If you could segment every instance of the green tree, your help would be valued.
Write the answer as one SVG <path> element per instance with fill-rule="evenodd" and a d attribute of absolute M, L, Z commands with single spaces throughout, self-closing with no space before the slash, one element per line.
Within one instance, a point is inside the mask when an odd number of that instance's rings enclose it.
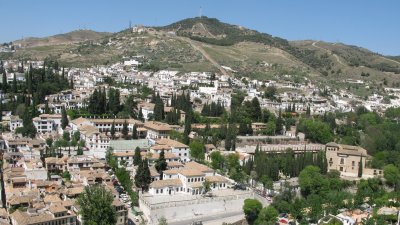
<path fill-rule="evenodd" d="M 112 193 L 107 190 L 102 186 L 98 185 L 92 186 L 86 186 L 83 193 L 78 197 L 77 202 L 80 206 L 80 210 L 79 212 L 83 220 L 85 225 L 105 225 L 116 224 L 117 220 L 117 216 L 115 208 L 112 204 L 114 199 Z"/>
<path fill-rule="evenodd" d="M 275 86 L 269 86 L 266 89 L 265 93 L 264 91 L 264 97 L 268 99 L 273 100 L 275 99 L 275 96 L 277 92 L 277 90 Z"/>
<path fill-rule="evenodd" d="M 68 119 L 67 113 L 65 107 L 62 108 L 62 112 L 61 125 L 62 129 L 65 129 L 68 125 L 69 122 Z"/>
<path fill-rule="evenodd" d="M 128 140 L 129 138 L 128 132 L 129 132 L 128 128 L 128 124 L 126 120 L 125 120 L 123 124 L 123 127 L 121 132 L 124 138 L 124 139 Z"/>
<path fill-rule="evenodd" d="M 77 151 L 77 155 L 83 155 L 83 149 L 79 146 L 78 145 Z"/>
<path fill-rule="evenodd" d="M 62 175 L 62 177 L 68 181 L 71 179 L 71 176 L 69 172 L 68 171 L 64 171 Z"/>
<path fill-rule="evenodd" d="M 2 90 L 3 88 L 4 93 L 7 93 L 8 85 L 7 81 L 7 77 L 5 69 L 3 69 L 2 85 Z"/>
<path fill-rule="evenodd" d="M 142 162 L 141 153 L 141 149 L 138 147 L 136 147 L 135 150 L 133 162 L 134 165 L 137 166 Z"/>
<path fill-rule="evenodd" d="M 315 166 L 308 166 L 300 172 L 299 177 L 299 184 L 301 191 L 304 196 L 307 196 L 313 193 L 315 194 L 319 194 L 322 192 L 326 191 L 327 185 L 326 181 L 322 175 L 319 168 Z"/>
<path fill-rule="evenodd" d="M 158 225 L 168 225 L 167 219 L 166 218 L 162 216 L 158 221 Z"/>
<path fill-rule="evenodd" d="M 388 185 L 393 186 L 397 185 L 399 183 L 400 179 L 400 172 L 398 168 L 392 164 L 391 164 L 384 166 L 384 177 Z"/>
<path fill-rule="evenodd" d="M 273 183 L 272 179 L 265 175 L 262 175 L 259 181 L 262 183 L 264 191 L 266 189 L 272 189 L 273 187 Z"/>
<path fill-rule="evenodd" d="M 159 121 L 165 120 L 164 119 L 164 103 L 158 93 L 155 100 L 154 113 L 154 120 Z"/>
<path fill-rule="evenodd" d="M 17 84 L 16 75 L 14 72 L 12 86 L 12 91 L 13 93 L 17 93 L 18 89 L 17 88 Z"/>
<path fill-rule="evenodd" d="M 163 171 L 167 169 L 167 163 L 165 157 L 165 153 L 163 149 L 159 155 L 159 158 L 156 160 L 155 167 L 157 171 L 160 175 L 160 179 L 162 179 L 162 177 Z"/>
<path fill-rule="evenodd" d="M 115 127 L 115 119 L 112 124 L 110 132 L 112 139 L 115 139 L 116 128 Z"/>
<path fill-rule="evenodd" d="M 358 166 L 358 177 L 361 178 L 363 174 L 363 165 L 362 158 L 363 158 L 361 155 L 360 160 L 358 164 L 359 168 Z"/>
<path fill-rule="evenodd" d="M 203 194 L 205 194 L 210 191 L 211 191 L 211 182 L 206 179 L 203 183 L 202 187 L 203 185 Z"/>
<path fill-rule="evenodd" d="M 279 214 L 277 210 L 272 206 L 269 206 L 262 209 L 261 210 L 259 214 L 257 220 L 256 218 L 255 224 L 266 225 L 275 225 L 277 218 Z"/>
<path fill-rule="evenodd" d="M 262 117 L 262 113 L 260 104 L 257 97 L 254 97 L 251 102 L 252 108 L 251 117 L 253 120 L 254 121 L 259 121 Z"/>
<path fill-rule="evenodd" d="M 253 224 L 256 220 L 259 214 L 262 209 L 262 204 L 258 200 L 252 199 L 245 199 L 243 207 L 243 211 L 245 215 L 246 219 L 249 224 Z"/>
<path fill-rule="evenodd" d="M 144 159 L 143 161 L 143 165 L 142 182 L 142 190 L 144 191 L 148 191 L 151 181 L 151 176 L 149 168 L 148 159 Z"/>
<path fill-rule="evenodd" d="M 2 117 L 3 115 L 2 114 L 3 110 L 3 106 L 2 99 L 0 99 L 0 121 L 2 121 Z"/>
<path fill-rule="evenodd" d="M 213 151 L 213 153 L 212 151 L 210 155 L 211 161 L 211 165 L 213 169 L 222 169 L 224 165 L 224 161 L 225 161 L 223 156 L 221 155 L 220 151 Z"/>
<path fill-rule="evenodd" d="M 134 125 L 132 131 L 132 139 L 138 139 L 138 137 L 136 125 Z"/>
<path fill-rule="evenodd" d="M 189 145 L 190 151 L 190 156 L 193 158 L 197 161 L 203 161 L 205 157 L 204 146 L 204 144 L 197 140 L 193 140 Z"/>

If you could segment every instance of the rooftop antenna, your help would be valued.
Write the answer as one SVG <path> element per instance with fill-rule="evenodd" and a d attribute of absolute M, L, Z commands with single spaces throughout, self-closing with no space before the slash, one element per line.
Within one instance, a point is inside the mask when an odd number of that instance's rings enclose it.
<path fill-rule="evenodd" d="M 202 16 L 202 7 L 200 5 L 199 14 L 200 19 Z"/>

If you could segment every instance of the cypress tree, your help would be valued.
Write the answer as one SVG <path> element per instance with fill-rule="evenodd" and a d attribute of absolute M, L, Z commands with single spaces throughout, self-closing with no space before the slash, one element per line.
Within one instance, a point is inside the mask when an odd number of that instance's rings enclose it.
<path fill-rule="evenodd" d="M 139 147 L 136 147 L 135 150 L 134 158 L 133 159 L 133 163 L 135 166 L 139 165 L 142 161 L 141 155 L 141 151 Z"/>
<path fill-rule="evenodd" d="M 46 61 L 44 61 L 43 68 L 41 76 L 41 80 L 44 84 L 45 81 L 46 73 Z"/>
<path fill-rule="evenodd" d="M 115 139 L 115 135 L 116 131 L 115 126 L 115 119 L 112 124 L 110 132 L 111 134 L 112 139 Z"/>
<path fill-rule="evenodd" d="M 97 110 L 99 102 L 98 101 L 98 97 L 99 93 L 97 89 L 96 88 L 90 97 L 89 100 L 88 109 L 89 113 L 94 114 L 98 114 L 98 110 Z"/>
<path fill-rule="evenodd" d="M 186 114 L 185 120 L 184 135 L 183 133 L 184 142 L 185 144 L 189 144 L 190 140 L 189 139 L 189 135 L 191 131 L 192 117 L 192 112 L 190 111 L 189 110 Z"/>
<path fill-rule="evenodd" d="M 311 114 L 310 106 L 307 106 L 306 113 L 306 115 L 308 118 Z"/>
<path fill-rule="evenodd" d="M 144 118 L 142 110 L 142 107 L 140 107 L 138 114 L 138 119 L 143 122 L 144 122 Z"/>
<path fill-rule="evenodd" d="M 33 73 L 32 68 L 32 64 L 30 64 L 29 69 L 28 75 L 28 79 L 26 80 L 28 92 L 30 94 L 32 94 L 32 85 L 33 77 L 32 79 Z"/>
<path fill-rule="evenodd" d="M 46 101 L 45 104 L 45 112 L 46 114 L 50 114 L 51 113 L 48 103 L 48 101 Z"/>
<path fill-rule="evenodd" d="M 361 156 L 360 158 L 358 172 L 358 177 L 360 177 L 361 178 L 363 174 L 363 165 L 362 158 L 364 157 Z"/>
<path fill-rule="evenodd" d="M 143 165 L 142 182 L 142 191 L 148 191 L 151 181 L 151 176 L 149 168 L 148 159 L 144 159 L 143 161 Z"/>
<path fill-rule="evenodd" d="M 114 93 L 114 98 L 112 107 L 113 107 L 112 109 L 114 114 L 117 114 L 120 110 L 121 107 L 120 102 L 120 93 L 119 89 L 116 89 Z"/>
<path fill-rule="evenodd" d="M 261 119 L 262 115 L 261 107 L 257 97 L 254 97 L 251 102 L 252 108 L 252 115 L 251 115 L 253 120 L 258 121 Z"/>
<path fill-rule="evenodd" d="M 161 150 L 161 153 L 159 154 L 159 158 L 156 160 L 155 167 L 157 171 L 160 175 L 160 179 L 164 178 L 163 177 L 163 171 L 167 169 L 167 163 L 165 158 L 165 154 L 164 150 Z"/>
<path fill-rule="evenodd" d="M 3 73 L 2 84 L 4 93 L 7 93 L 8 85 L 7 81 L 7 77 L 5 69 L 3 69 Z"/>
<path fill-rule="evenodd" d="M 135 186 L 139 188 L 142 188 L 143 184 L 143 177 L 144 169 L 143 165 L 144 167 L 142 160 L 138 165 L 137 170 L 136 168 L 136 173 L 134 178 L 135 182 Z"/>
<path fill-rule="evenodd" d="M 128 132 L 129 132 L 128 128 L 128 124 L 126 120 L 125 120 L 123 124 L 123 127 L 121 132 L 124 138 L 124 139 L 128 140 L 129 139 Z"/>
<path fill-rule="evenodd" d="M 2 99 L 0 99 L 0 121 L 2 121 L 2 118 L 3 114 L 2 116 L 3 106 Z"/>
<path fill-rule="evenodd" d="M 136 125 L 134 125 L 132 131 L 132 139 L 138 139 L 137 130 Z"/>
<path fill-rule="evenodd" d="M 65 129 L 69 122 L 68 119 L 65 107 L 62 108 L 62 112 L 61 125 L 62 129 Z"/>
<path fill-rule="evenodd" d="M 17 93 L 18 89 L 17 91 L 17 85 L 16 74 L 15 72 L 13 78 L 12 89 L 13 93 Z"/>
<path fill-rule="evenodd" d="M 282 120 L 281 110 L 279 110 L 279 114 L 277 119 L 276 122 L 276 133 L 278 134 L 282 134 L 283 130 L 283 118 Z"/>
<path fill-rule="evenodd" d="M 73 75 L 70 80 L 70 89 L 74 89 L 74 86 Z"/>
<path fill-rule="evenodd" d="M 164 120 L 164 105 L 162 100 L 160 96 L 159 95 L 158 93 L 155 100 L 154 113 L 154 118 L 156 121 L 160 121 Z"/>

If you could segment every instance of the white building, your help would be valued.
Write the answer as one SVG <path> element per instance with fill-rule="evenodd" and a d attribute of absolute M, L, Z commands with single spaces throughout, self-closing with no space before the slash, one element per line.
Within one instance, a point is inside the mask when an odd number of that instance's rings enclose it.
<path fill-rule="evenodd" d="M 10 131 L 14 132 L 16 129 L 16 128 L 24 126 L 23 125 L 23 120 L 18 117 L 20 116 L 11 116 L 9 125 L 10 127 Z"/>
<path fill-rule="evenodd" d="M 163 176 L 163 180 L 159 180 L 153 181 L 150 185 L 149 193 L 153 195 L 171 195 L 178 194 L 199 195 L 204 193 L 203 187 L 203 183 L 207 180 L 210 184 L 211 190 L 219 190 L 228 188 L 229 181 L 225 177 L 215 174 L 214 170 L 204 165 L 194 162 L 187 162 L 182 169 L 172 169 L 164 171 Z"/>
<path fill-rule="evenodd" d="M 153 153 L 158 153 L 158 155 L 161 151 L 161 149 L 165 151 L 163 152 L 169 153 L 176 154 L 174 155 L 179 156 L 181 162 L 189 162 L 190 160 L 190 151 L 189 146 L 186 145 L 180 142 L 170 139 L 162 138 L 164 139 L 159 139 L 155 140 L 155 145 L 151 147 L 150 148 L 150 152 Z"/>
<path fill-rule="evenodd" d="M 36 117 L 32 119 L 37 132 L 42 133 L 49 133 L 53 131 L 56 131 L 61 125 L 61 123 L 62 115 L 58 114 L 42 114 L 38 117 Z"/>

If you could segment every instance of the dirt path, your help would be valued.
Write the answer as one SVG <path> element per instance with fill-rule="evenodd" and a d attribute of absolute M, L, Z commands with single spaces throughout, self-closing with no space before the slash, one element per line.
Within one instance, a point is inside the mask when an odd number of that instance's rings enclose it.
<path fill-rule="evenodd" d="M 218 68 L 223 75 L 231 76 L 230 75 L 227 71 L 218 64 L 218 62 L 213 59 L 200 45 L 201 44 L 196 43 L 188 38 L 180 37 L 178 38 L 189 43 L 194 49 L 198 51 L 211 63 L 217 68 Z"/>
<path fill-rule="evenodd" d="M 388 61 L 391 61 L 392 62 L 400 65 L 400 62 L 394 60 L 381 56 L 379 57 Z"/>
<path fill-rule="evenodd" d="M 316 45 L 317 42 L 318 44 L 318 41 L 314 42 L 313 41 L 312 46 L 313 46 L 320 49 L 325 51 L 328 52 L 328 53 L 333 55 L 338 63 L 344 66 L 348 66 L 342 62 L 339 57 L 339 56 L 333 53 L 331 53 L 333 52 L 329 50 L 322 47 Z"/>

